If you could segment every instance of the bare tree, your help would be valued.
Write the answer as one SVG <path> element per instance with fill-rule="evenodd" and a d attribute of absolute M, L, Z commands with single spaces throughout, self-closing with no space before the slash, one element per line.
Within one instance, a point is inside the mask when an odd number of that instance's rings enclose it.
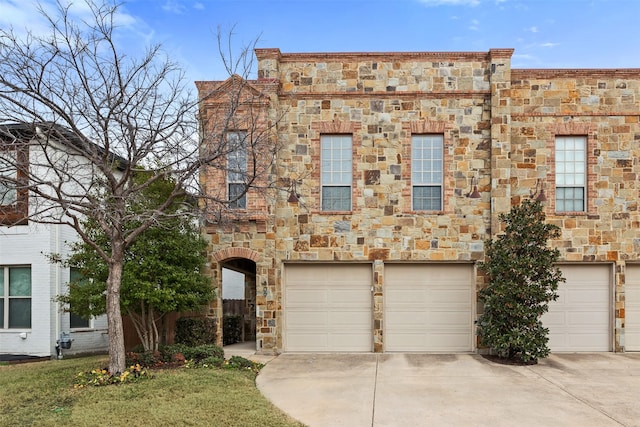
<path fill-rule="evenodd" d="M 201 97 L 217 97 L 224 92 L 225 106 L 215 111 L 215 121 L 199 123 L 198 107 L 200 99 L 192 94 L 182 68 L 165 54 L 159 45 L 150 46 L 140 57 L 128 56 L 117 44 L 119 5 L 86 0 L 91 17 L 76 21 L 68 4 L 59 0 L 55 12 L 39 8 L 48 25 L 48 33 L 20 35 L 12 29 L 0 29 L 0 219 L 6 225 L 8 221 L 65 224 L 73 228 L 84 242 L 91 246 L 108 265 L 106 298 L 109 340 L 109 372 L 122 372 L 126 366 L 120 300 L 120 292 L 125 250 L 150 226 L 162 221 L 176 209 L 167 209 L 186 192 L 201 195 L 198 177 L 202 165 L 222 173 L 238 172 L 241 189 L 230 196 L 227 191 L 208 191 L 202 206 L 225 213 L 252 188 L 266 186 L 265 175 L 273 161 L 275 147 L 270 144 L 269 120 L 265 116 L 265 96 L 246 90 L 247 56 L 252 54 L 251 49 L 244 49 L 237 60 L 224 62 L 235 76 L 224 87 L 217 85 L 200 92 Z M 176 185 L 164 199 L 150 207 L 142 190 L 167 177 Z M 92 217 L 109 238 L 108 250 L 94 242 L 82 225 L 85 217 Z M 239 170 L 231 159 L 240 147 L 247 154 L 249 167 Z M 251 129 L 240 139 L 228 138 L 228 130 Z M 136 173 L 143 170 L 148 179 L 134 180 Z M 236 119 L 237 111 L 242 111 L 242 128 Z"/>

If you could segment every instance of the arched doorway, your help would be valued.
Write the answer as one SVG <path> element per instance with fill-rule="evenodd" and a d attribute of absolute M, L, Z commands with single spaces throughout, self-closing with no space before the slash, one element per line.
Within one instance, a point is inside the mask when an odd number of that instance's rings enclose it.
<path fill-rule="evenodd" d="M 255 350 L 256 332 L 256 263 L 252 260 L 241 258 L 227 260 L 221 263 L 222 283 L 221 289 L 222 293 L 223 317 L 222 339 L 224 345 L 240 343 L 252 343 Z"/>

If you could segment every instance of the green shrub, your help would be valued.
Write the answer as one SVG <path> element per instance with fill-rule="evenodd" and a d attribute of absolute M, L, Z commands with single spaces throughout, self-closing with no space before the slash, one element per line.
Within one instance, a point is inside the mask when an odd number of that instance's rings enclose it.
<path fill-rule="evenodd" d="M 224 365 L 225 361 L 224 358 L 216 357 L 206 357 L 198 362 L 196 366 L 207 368 L 220 368 Z"/>
<path fill-rule="evenodd" d="M 242 335 L 242 316 L 238 315 L 223 315 L 223 341 L 224 345 L 234 344 L 241 341 Z"/>
<path fill-rule="evenodd" d="M 182 353 L 187 360 L 192 360 L 197 363 L 207 358 L 212 357 L 219 358 L 224 360 L 224 352 L 222 348 L 213 344 L 209 344 L 192 347 L 185 347 L 182 349 Z"/>
<path fill-rule="evenodd" d="M 478 318 L 478 331 L 482 344 L 488 346 L 501 357 L 526 362 L 533 362 L 548 355 L 548 329 L 543 327 L 540 318 L 548 309 L 548 303 L 558 298 L 557 289 L 559 283 L 565 281 L 556 265 L 559 257 L 559 250 L 548 248 L 548 240 L 559 237 L 560 233 L 558 226 L 545 223 L 545 215 L 541 203 L 537 201 L 525 200 L 521 205 L 513 206 L 509 214 L 500 214 L 500 220 L 506 224 L 505 232 L 495 240 L 486 242 L 486 251 L 487 261 L 480 264 L 480 269 L 487 274 L 488 285 L 479 291 L 479 297 L 484 306 L 483 314 Z"/>
<path fill-rule="evenodd" d="M 141 351 L 137 352 L 133 351 L 126 354 L 126 358 L 125 362 L 127 366 L 138 365 L 145 367 L 155 367 L 160 365 L 164 362 L 163 357 L 161 352 L 157 351 Z"/>
<path fill-rule="evenodd" d="M 175 340 L 176 344 L 184 344 L 190 346 L 195 346 L 207 344 L 214 344 L 216 341 L 216 320 L 212 318 L 200 317 L 181 317 L 176 322 L 176 327 Z"/>
<path fill-rule="evenodd" d="M 240 356 L 232 356 L 227 362 L 225 366 L 227 368 L 241 370 L 251 370 L 257 373 L 264 365 L 260 363 L 249 360 Z"/>

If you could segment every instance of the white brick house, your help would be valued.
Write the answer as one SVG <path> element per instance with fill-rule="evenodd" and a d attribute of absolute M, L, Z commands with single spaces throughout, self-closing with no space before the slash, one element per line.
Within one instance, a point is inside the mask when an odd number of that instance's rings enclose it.
<path fill-rule="evenodd" d="M 106 316 L 90 319 L 82 319 L 65 311 L 55 297 L 65 292 L 72 273 L 68 267 L 50 262 L 47 255 L 52 254 L 68 255 L 69 248 L 68 243 L 78 239 L 77 235 L 71 227 L 57 224 L 39 224 L 28 219 L 28 209 L 38 203 L 25 192 L 17 189 L 8 182 L 0 182 L 0 355 L 57 356 L 57 343 L 63 333 L 72 340 L 71 348 L 62 350 L 63 354 L 98 352 L 106 351 L 108 342 Z M 38 147 L 24 145 L 24 138 L 34 137 L 27 125 L 3 125 L 0 134 L 0 176 L 6 176 L 10 179 L 20 172 L 16 164 L 36 158 Z M 73 148 L 60 145 L 52 149 L 60 153 Z"/>

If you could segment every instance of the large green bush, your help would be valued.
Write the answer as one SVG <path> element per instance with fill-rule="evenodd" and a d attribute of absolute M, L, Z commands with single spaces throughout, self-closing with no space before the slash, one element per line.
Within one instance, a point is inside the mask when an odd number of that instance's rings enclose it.
<path fill-rule="evenodd" d="M 175 342 L 178 344 L 183 344 L 189 346 L 195 346 L 209 344 L 214 344 L 216 341 L 216 320 L 212 318 L 198 317 L 181 317 L 176 322 L 176 327 Z"/>
<path fill-rule="evenodd" d="M 486 274 L 489 284 L 479 292 L 480 301 L 484 304 L 484 311 L 478 321 L 478 332 L 482 344 L 489 347 L 501 357 L 526 362 L 533 362 L 548 355 L 548 329 L 543 326 L 540 318 L 548 309 L 548 303 L 558 297 L 557 292 L 558 284 L 564 281 L 560 271 L 555 265 L 559 257 L 559 250 L 548 248 L 548 240 L 559 237 L 560 233 L 558 226 L 546 223 L 542 204 L 534 200 L 526 200 L 521 204 L 513 207 L 509 213 L 500 215 L 500 220 L 506 224 L 505 232 L 494 241 L 486 241 L 486 251 L 487 261 L 480 264 L 480 269 Z"/>
<path fill-rule="evenodd" d="M 242 340 L 242 316 L 238 315 L 224 315 L 223 320 L 223 341 L 224 345 L 234 344 Z"/>

